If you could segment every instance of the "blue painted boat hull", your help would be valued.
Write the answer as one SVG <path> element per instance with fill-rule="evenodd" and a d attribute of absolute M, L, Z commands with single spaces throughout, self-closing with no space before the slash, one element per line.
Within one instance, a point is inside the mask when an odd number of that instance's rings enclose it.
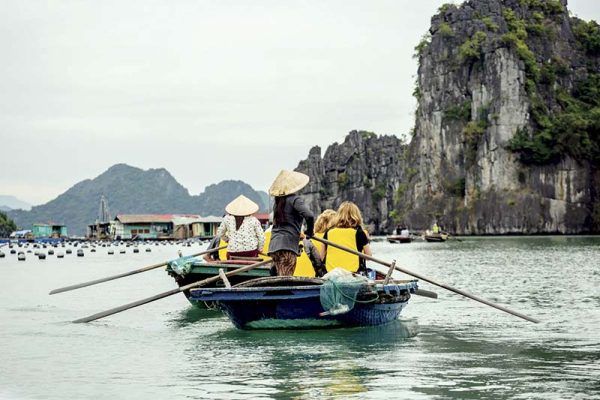
<path fill-rule="evenodd" d="M 416 281 L 406 285 L 387 285 L 392 287 L 392 291 L 405 293 L 403 300 L 385 303 L 356 303 L 350 311 L 342 314 L 321 316 L 325 311 L 320 302 L 320 286 L 275 287 L 217 289 L 197 289 L 191 291 L 191 298 L 196 301 L 215 301 L 238 329 L 279 329 L 326 328 L 346 326 L 374 326 L 386 324 L 397 319 L 404 307 L 408 304 L 409 292 L 413 292 L 417 289 Z M 389 286 L 385 291 L 390 292 Z"/>

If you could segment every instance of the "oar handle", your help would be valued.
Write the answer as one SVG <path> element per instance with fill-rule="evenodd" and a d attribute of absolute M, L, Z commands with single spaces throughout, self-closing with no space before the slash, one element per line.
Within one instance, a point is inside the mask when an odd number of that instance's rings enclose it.
<path fill-rule="evenodd" d="M 419 274 L 397 266 L 376 258 L 359 252 L 355 250 L 319 237 L 315 236 L 311 238 L 330 246 L 329 245 L 340 249 L 360 257 L 383 265 L 389 268 L 393 267 L 397 270 L 417 278 L 424 281 L 461 295 L 487 305 L 534 323 L 539 323 L 540 321 L 504 307 L 463 291 L 442 283 L 437 282 L 430 278 L 428 278 Z"/>
<path fill-rule="evenodd" d="M 82 318 L 72 321 L 75 323 L 86 323 L 133 308 L 158 300 L 183 291 L 202 286 L 215 282 L 222 278 L 218 275 L 199 281 L 165 292 L 140 300 L 117 307 Z M 226 277 L 233 276 L 250 270 L 270 263 L 273 261 L 271 260 L 266 260 L 261 262 L 238 268 L 225 274 Z"/>
<path fill-rule="evenodd" d="M 131 271 L 108 277 L 98 279 L 87 282 L 72 285 L 57 289 L 52 290 L 49 294 L 51 295 L 81 288 L 86 287 L 105 282 L 129 276 L 144 272 L 161 267 L 166 265 L 171 261 L 166 261 L 160 263 L 140 268 L 136 270 Z M 206 254 L 218 251 L 227 247 L 228 246 L 223 246 L 215 248 L 210 249 L 194 254 L 190 255 L 190 257 L 195 257 Z"/>

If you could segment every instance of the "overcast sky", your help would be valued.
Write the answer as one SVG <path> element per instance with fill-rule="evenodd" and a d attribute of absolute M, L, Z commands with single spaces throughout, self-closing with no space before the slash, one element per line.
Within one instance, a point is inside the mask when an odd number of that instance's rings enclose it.
<path fill-rule="evenodd" d="M 0 194 L 12 195 L 34 204 L 46 203 L 80 180 L 96 177 L 115 163 L 126 163 L 143 169 L 165 167 L 192 194 L 199 194 L 205 186 L 226 179 L 242 179 L 258 190 L 266 190 L 281 168 L 295 168 L 313 145 L 327 146 L 342 139 L 351 129 L 366 129 L 381 134 L 404 134 L 412 127 L 415 102 L 411 95 L 416 72 L 413 48 L 430 26 L 430 18 L 445 0 L 407 0 L 207 1 L 54 1 L 0 0 Z M 569 0 L 571 12 L 585 19 L 600 20 L 600 0 Z"/>

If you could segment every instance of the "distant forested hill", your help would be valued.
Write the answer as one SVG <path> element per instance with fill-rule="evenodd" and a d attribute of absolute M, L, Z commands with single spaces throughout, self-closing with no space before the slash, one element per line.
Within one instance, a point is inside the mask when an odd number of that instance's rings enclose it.
<path fill-rule="evenodd" d="M 51 221 L 66 224 L 70 235 L 84 235 L 87 225 L 94 222 L 98 216 L 100 196 L 104 195 L 108 200 L 111 215 L 127 213 L 151 214 L 156 213 L 190 213 L 204 215 L 221 215 L 226 204 L 238 195 L 243 194 L 259 204 L 262 211 L 267 209 L 260 195 L 249 185 L 241 181 L 225 181 L 207 187 L 204 193 L 194 196 L 190 195 L 187 189 L 180 185 L 166 169 L 154 169 L 144 170 L 124 164 L 116 164 L 97 177 L 79 182 L 55 199 L 45 204 L 33 207 L 31 211 L 11 210 L 6 213 L 22 228 L 30 228 L 33 223 Z"/>
<path fill-rule="evenodd" d="M 28 203 L 17 198 L 13 196 L 7 195 L 0 195 L 0 210 L 5 211 L 13 209 L 20 209 L 29 210 L 32 206 Z"/>

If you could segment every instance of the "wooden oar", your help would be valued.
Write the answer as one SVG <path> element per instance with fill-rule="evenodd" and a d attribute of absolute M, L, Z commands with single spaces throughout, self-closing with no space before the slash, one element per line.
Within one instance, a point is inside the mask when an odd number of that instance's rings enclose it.
<path fill-rule="evenodd" d="M 52 290 L 48 293 L 51 295 L 81 288 L 125 277 L 144 272 L 161 267 L 166 265 L 170 262 L 168 261 L 144 267 L 139 269 L 124 273 L 108 277 L 73 285 Z M 205 254 L 218 251 L 227 247 L 226 245 L 221 247 L 215 248 L 191 255 L 191 257 L 196 257 Z"/>
<path fill-rule="evenodd" d="M 537 323 L 541 322 L 539 320 L 532 318 L 489 301 L 442 283 L 439 283 L 430 278 L 428 278 L 417 273 L 407 270 L 396 265 L 394 268 L 399 271 L 435 285 L 463 296 L 487 305 L 508 313 L 531 322 Z M 327 245 L 335 247 L 360 257 L 380 264 L 389 268 L 393 265 L 386 262 L 359 252 L 349 248 L 330 241 L 325 239 L 315 237 L 312 238 Z"/>
<path fill-rule="evenodd" d="M 114 308 L 72 321 L 75 323 L 86 323 L 130 309 L 139 306 L 167 297 L 180 292 L 215 282 L 222 278 L 218 275 L 193 283 L 165 292 L 140 300 Z M 236 275 L 253 269 L 272 262 L 272 260 L 267 260 L 236 269 L 225 274 L 226 277 Z"/>

